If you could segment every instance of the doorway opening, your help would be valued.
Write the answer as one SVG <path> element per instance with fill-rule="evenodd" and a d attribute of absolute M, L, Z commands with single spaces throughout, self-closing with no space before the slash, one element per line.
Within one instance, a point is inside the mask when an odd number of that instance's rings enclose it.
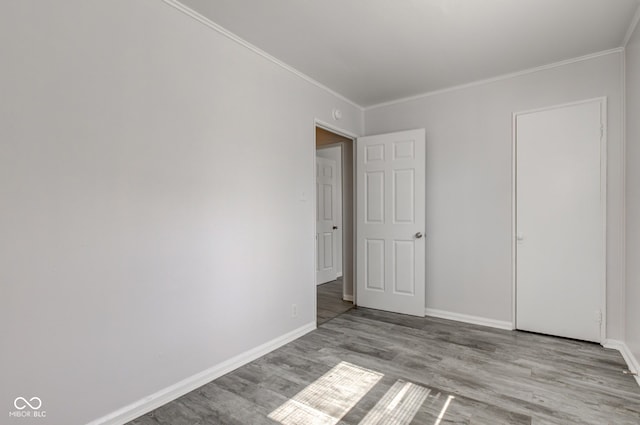
<path fill-rule="evenodd" d="M 355 275 L 354 244 L 354 139 L 317 124 L 315 128 L 316 144 L 316 259 L 317 325 L 323 323 L 353 308 Z"/>

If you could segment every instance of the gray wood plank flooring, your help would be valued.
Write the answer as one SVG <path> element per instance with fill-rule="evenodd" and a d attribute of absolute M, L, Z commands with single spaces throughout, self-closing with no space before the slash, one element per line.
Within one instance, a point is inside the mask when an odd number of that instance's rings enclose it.
<path fill-rule="evenodd" d="M 336 280 L 317 286 L 317 324 L 319 325 L 353 308 L 353 303 L 348 301 L 344 301 L 342 296 L 343 292 L 343 281 L 341 277 Z"/>
<path fill-rule="evenodd" d="M 505 331 L 433 318 L 419 318 L 360 308 L 351 310 L 324 323 L 316 330 L 293 342 L 131 422 L 130 425 L 200 425 L 209 424 L 242 425 L 277 424 L 268 415 L 307 389 L 342 362 L 380 374 L 381 378 L 363 397 L 355 400 L 347 414 L 331 423 L 340 424 L 423 424 L 558 425 L 587 424 L 640 425 L 640 389 L 633 378 L 621 372 L 626 366 L 619 352 L 594 344 L 528 333 Z M 419 386 L 424 397 L 412 405 L 405 396 L 392 410 L 407 409 L 396 423 L 383 419 L 372 421 L 367 416 L 393 390 L 409 383 Z M 318 397 L 344 404 L 349 395 L 337 394 L 335 389 L 316 392 Z M 302 420 L 288 424 L 312 423 Z"/>

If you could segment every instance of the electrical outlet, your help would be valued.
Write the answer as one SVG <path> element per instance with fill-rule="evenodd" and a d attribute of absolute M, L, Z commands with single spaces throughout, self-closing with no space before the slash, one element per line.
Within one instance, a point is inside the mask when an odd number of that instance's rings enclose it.
<path fill-rule="evenodd" d="M 291 310 L 291 314 L 292 318 L 298 317 L 297 316 L 298 312 L 296 304 L 292 304 Z"/>

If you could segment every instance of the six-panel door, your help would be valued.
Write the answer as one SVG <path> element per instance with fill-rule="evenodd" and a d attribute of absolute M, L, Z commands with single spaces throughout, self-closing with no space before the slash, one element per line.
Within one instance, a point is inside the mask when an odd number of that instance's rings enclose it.
<path fill-rule="evenodd" d="M 317 256 L 316 260 L 317 274 L 316 284 L 318 285 L 337 279 L 335 226 L 336 222 L 335 200 L 336 196 L 336 171 L 337 165 L 336 161 L 324 158 L 316 157 L 316 205 L 317 209 L 316 214 L 317 219 L 316 228 L 316 250 Z"/>
<path fill-rule="evenodd" d="M 358 138 L 357 144 L 357 304 L 361 306 L 420 316 L 425 316 L 425 243 L 423 235 L 425 231 L 425 133 L 422 129 Z"/>

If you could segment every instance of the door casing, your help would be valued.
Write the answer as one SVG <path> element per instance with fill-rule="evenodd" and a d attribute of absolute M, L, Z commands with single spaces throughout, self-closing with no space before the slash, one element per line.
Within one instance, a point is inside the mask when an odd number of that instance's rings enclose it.
<path fill-rule="evenodd" d="M 351 139 L 354 151 L 352 157 L 351 171 L 355 174 L 356 159 L 355 150 L 355 140 L 360 136 L 356 134 L 316 118 L 313 123 L 313 130 L 318 127 L 349 139 Z M 347 301 L 352 301 L 355 307 L 357 298 L 356 287 L 356 274 L 357 248 L 355 243 L 356 237 L 356 224 L 354 219 L 352 224 L 351 237 L 354 242 L 351 246 L 353 262 L 352 271 L 349 275 L 352 283 L 353 291 L 352 299 L 347 299 L 343 291 L 343 298 Z M 316 202 L 315 183 L 314 185 L 313 204 L 314 218 L 314 258 L 317 258 L 315 238 L 317 232 L 315 218 L 315 212 L 317 207 Z M 352 177 L 352 190 L 353 216 L 355 219 L 356 209 L 356 183 L 354 174 Z M 317 300 L 316 293 L 317 287 L 315 277 L 313 283 L 313 299 L 314 311 L 317 311 Z M 347 278 L 347 270 L 344 259 L 345 250 L 343 246 L 343 278 Z M 316 155 L 316 147 L 314 142 L 313 157 L 313 168 L 315 171 Z M 345 224 L 344 205 L 343 203 L 343 227 Z M 346 235 L 343 231 L 343 244 L 346 239 Z M 315 259 L 314 261 L 314 277 L 316 272 Z M 344 169 L 342 175 L 343 181 L 345 178 Z M 343 151 L 343 162 L 345 159 L 345 152 Z"/>

